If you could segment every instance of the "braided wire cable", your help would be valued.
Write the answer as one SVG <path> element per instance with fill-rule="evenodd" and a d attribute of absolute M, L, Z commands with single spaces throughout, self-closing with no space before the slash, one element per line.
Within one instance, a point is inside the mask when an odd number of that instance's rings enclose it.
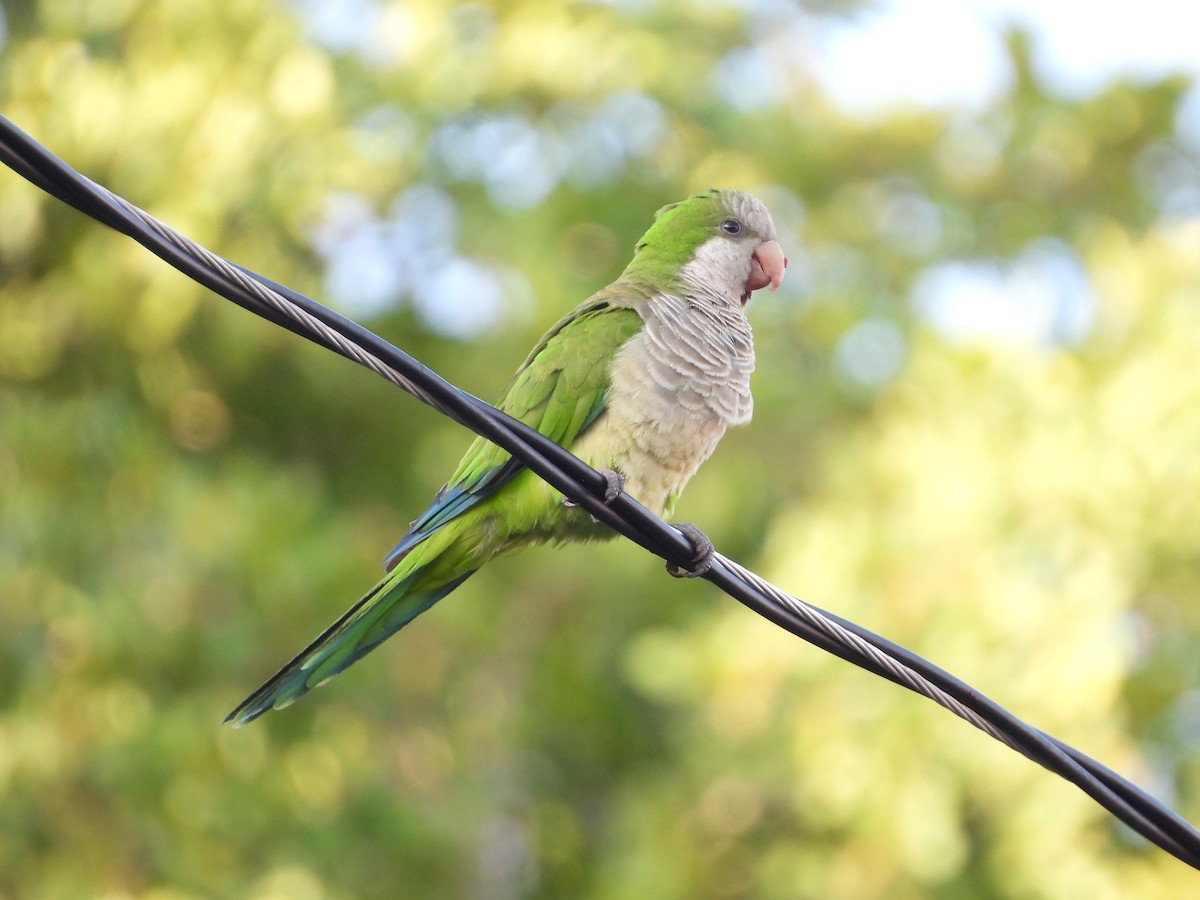
<path fill-rule="evenodd" d="M 860 655 L 888 673 L 890 679 L 932 700 L 993 738 L 1019 752 L 1023 752 L 1020 745 L 977 713 L 888 653 L 841 625 L 822 611 L 784 592 L 755 573 L 717 553 L 716 558 L 734 577 L 742 579 L 783 607 L 788 608 L 812 627 Z"/>
<path fill-rule="evenodd" d="M 695 550 L 683 535 L 625 494 L 605 504 L 603 476 L 541 434 L 456 387 L 371 332 L 290 289 L 216 255 L 71 168 L 0 115 L 0 161 L 43 190 L 97 220 L 129 236 L 189 277 L 254 313 L 366 367 L 458 423 L 495 442 L 600 521 L 669 562 L 686 568 Z M 705 578 L 754 611 L 819 648 L 930 699 L 1002 743 L 1075 784 L 1136 832 L 1192 867 L 1200 869 L 1200 831 L 1157 800 L 1092 758 L 1028 725 L 936 665 L 870 631 L 787 594 L 744 567 L 717 553 Z"/>

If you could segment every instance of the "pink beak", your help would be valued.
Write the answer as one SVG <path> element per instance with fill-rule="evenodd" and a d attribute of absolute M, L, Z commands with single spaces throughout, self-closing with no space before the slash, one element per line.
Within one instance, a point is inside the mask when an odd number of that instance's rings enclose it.
<path fill-rule="evenodd" d="M 746 300 L 753 291 L 769 286 L 774 292 L 783 280 L 787 264 L 787 260 L 778 242 L 773 240 L 764 242 L 758 246 L 752 255 L 750 274 L 745 284 L 743 296 Z"/>

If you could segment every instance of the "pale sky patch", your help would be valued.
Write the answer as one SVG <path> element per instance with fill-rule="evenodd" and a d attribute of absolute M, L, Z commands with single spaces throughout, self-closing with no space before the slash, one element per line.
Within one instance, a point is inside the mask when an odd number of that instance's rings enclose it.
<path fill-rule="evenodd" d="M 1200 50 L 1196 49 L 1200 25 L 1200 6 L 1171 0 L 1147 0 L 1133 7 L 1076 0 L 891 0 L 847 18 L 824 19 L 813 76 L 836 105 L 853 114 L 873 114 L 900 106 L 954 108 L 975 112 L 1005 92 L 1013 77 L 1002 43 L 1002 29 L 1018 27 L 1031 33 L 1034 70 L 1052 92 L 1066 96 L 1088 96 L 1115 78 L 1155 79 L 1178 73 L 1200 76 Z"/>

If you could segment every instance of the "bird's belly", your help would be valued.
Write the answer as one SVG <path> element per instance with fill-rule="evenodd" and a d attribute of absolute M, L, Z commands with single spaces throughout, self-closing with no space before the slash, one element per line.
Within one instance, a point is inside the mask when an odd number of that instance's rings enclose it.
<path fill-rule="evenodd" d="M 683 487 L 714 450 L 728 426 L 749 420 L 751 407 L 747 381 L 754 359 L 735 360 L 721 343 L 702 349 L 711 372 L 670 351 L 667 342 L 650 342 L 643 331 L 629 340 L 618 352 L 612 364 L 606 409 L 570 449 L 594 467 L 614 469 L 625 475 L 625 491 L 659 516 L 669 516 Z"/>
<path fill-rule="evenodd" d="M 704 461 L 710 456 L 726 429 L 726 424 L 716 416 L 694 413 L 653 416 L 631 415 L 626 411 L 610 407 L 578 441 L 572 451 L 594 467 L 615 469 L 625 476 L 625 491 L 657 515 L 669 515 L 680 492 Z"/>

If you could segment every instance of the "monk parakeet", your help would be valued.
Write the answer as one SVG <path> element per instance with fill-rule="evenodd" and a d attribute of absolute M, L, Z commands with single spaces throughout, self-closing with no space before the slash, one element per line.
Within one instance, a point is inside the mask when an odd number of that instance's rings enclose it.
<path fill-rule="evenodd" d="M 710 190 L 661 209 L 620 277 L 575 308 L 545 334 L 512 379 L 497 407 L 560 444 L 607 475 L 611 498 L 622 489 L 656 514 L 669 517 L 685 484 L 713 451 L 728 426 L 746 422 L 751 416 L 750 378 L 755 362 L 752 333 L 744 311 L 752 291 L 781 283 L 786 265 L 771 217 L 759 199 L 736 190 Z M 450 592 L 493 557 L 530 544 L 607 537 L 612 534 L 500 448 L 481 438 L 472 444 L 453 475 L 384 561 L 389 573 L 357 603 L 233 711 L 226 720 L 242 725 L 272 708 L 282 708 L 351 665 Z M 708 540 L 695 530 L 688 533 L 702 558 Z"/>

